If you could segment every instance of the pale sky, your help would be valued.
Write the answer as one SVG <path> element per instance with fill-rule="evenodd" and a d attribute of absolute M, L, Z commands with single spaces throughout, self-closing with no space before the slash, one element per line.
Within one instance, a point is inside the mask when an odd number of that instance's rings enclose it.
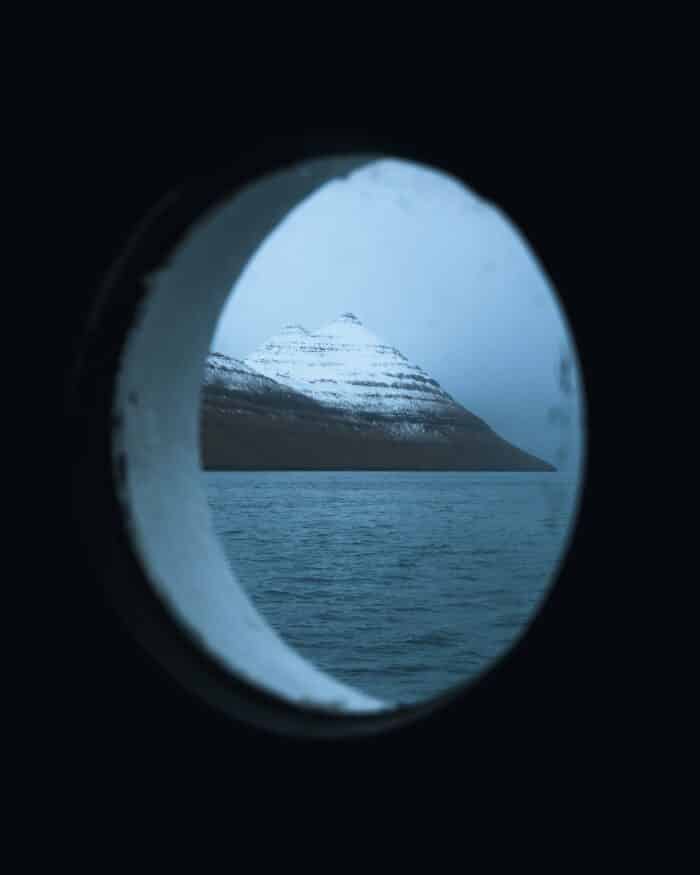
<path fill-rule="evenodd" d="M 561 357 L 573 358 L 568 331 L 550 283 L 526 243 L 503 213 L 448 176 L 423 166 L 391 159 L 370 163 L 347 176 L 324 185 L 294 208 L 258 249 L 237 282 L 221 316 L 210 348 L 242 360 L 288 323 L 299 323 L 311 331 L 351 310 L 371 331 L 431 374 L 457 401 L 479 416 L 506 439 L 564 469 L 576 465 L 580 454 L 578 372 L 572 367 L 573 392 L 562 391 Z"/>

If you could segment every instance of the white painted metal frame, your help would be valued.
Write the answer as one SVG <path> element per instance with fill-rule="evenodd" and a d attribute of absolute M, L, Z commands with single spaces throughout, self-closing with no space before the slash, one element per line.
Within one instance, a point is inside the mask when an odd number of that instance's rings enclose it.
<path fill-rule="evenodd" d="M 134 548 L 153 587 L 174 617 L 205 650 L 234 675 L 289 702 L 336 713 L 369 714 L 391 706 L 331 678 L 292 650 L 260 615 L 233 574 L 211 522 L 200 466 L 199 437 L 200 391 L 205 358 L 220 313 L 233 286 L 250 257 L 289 210 L 325 182 L 382 156 L 367 155 L 317 159 L 266 177 L 244 189 L 195 224 L 168 264 L 149 278 L 150 292 L 125 344 L 115 398 L 115 412 L 122 424 L 114 449 L 114 458 L 127 459 L 120 497 L 125 508 Z"/>

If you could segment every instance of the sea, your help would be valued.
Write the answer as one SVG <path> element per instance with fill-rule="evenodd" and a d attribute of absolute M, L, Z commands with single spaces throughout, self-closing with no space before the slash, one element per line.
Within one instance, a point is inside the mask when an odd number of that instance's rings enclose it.
<path fill-rule="evenodd" d="M 265 618 L 294 649 L 336 678 L 388 702 L 408 704 L 426 700 L 477 677 L 522 635 L 550 589 L 574 524 L 578 478 L 574 472 L 448 472 L 266 471 L 262 472 L 202 472 L 214 526 L 237 577 Z"/>

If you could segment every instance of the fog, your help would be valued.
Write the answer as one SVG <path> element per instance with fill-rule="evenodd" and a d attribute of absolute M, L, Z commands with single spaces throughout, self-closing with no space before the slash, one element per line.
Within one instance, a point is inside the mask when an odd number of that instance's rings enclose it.
<path fill-rule="evenodd" d="M 311 331 L 351 310 L 367 328 L 427 371 L 456 399 L 512 443 L 562 468 L 576 467 L 580 456 L 580 381 L 565 321 L 546 275 L 522 237 L 502 212 L 442 173 L 403 161 L 381 160 L 323 186 L 294 209 L 259 248 L 234 287 L 211 344 L 211 349 L 243 360 L 287 323 L 299 323 Z"/>

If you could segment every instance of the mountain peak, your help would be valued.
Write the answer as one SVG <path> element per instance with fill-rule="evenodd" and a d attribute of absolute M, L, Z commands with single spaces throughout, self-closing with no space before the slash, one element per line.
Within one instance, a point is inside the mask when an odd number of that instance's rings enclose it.
<path fill-rule="evenodd" d="M 397 417 L 415 417 L 450 414 L 463 409 L 423 369 L 413 364 L 400 352 L 369 331 L 352 312 L 344 312 L 334 321 L 314 331 L 283 332 L 271 338 L 246 359 L 246 364 L 267 377 L 282 383 L 322 404 L 363 413 L 376 413 Z"/>
<path fill-rule="evenodd" d="M 362 326 L 362 322 L 352 313 L 350 312 L 346 312 L 341 315 L 337 321 L 350 323 Z"/>

